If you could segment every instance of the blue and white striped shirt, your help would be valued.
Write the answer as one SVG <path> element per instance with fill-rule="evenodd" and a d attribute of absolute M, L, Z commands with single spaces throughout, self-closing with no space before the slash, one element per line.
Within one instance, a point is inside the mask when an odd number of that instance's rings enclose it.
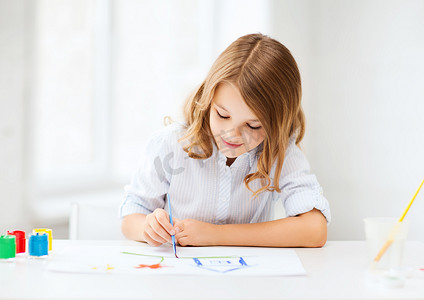
<path fill-rule="evenodd" d="M 211 157 L 202 160 L 190 158 L 178 141 L 183 134 L 183 126 L 175 123 L 155 133 L 149 140 L 140 166 L 133 176 L 130 184 L 125 187 L 126 196 L 120 208 L 120 217 L 135 213 L 149 214 L 157 208 L 167 209 L 166 193 L 169 193 L 172 205 L 172 213 L 174 218 L 183 219 L 189 218 L 216 224 L 241 224 L 262 222 L 272 220 L 274 216 L 274 204 L 278 201 L 282 201 L 286 212 L 286 216 L 293 216 L 307 212 L 315 208 L 321 211 L 329 223 L 331 217 L 329 204 L 322 194 L 322 189 L 315 176 L 309 173 L 309 164 L 301 150 L 296 146 L 294 136 L 290 141 L 286 154 L 279 182 L 281 193 L 266 191 L 262 192 L 256 198 L 252 198 L 252 192 L 247 189 L 243 181 L 246 175 L 257 171 L 258 149 L 261 145 L 254 149 L 239 156 L 230 166 L 226 166 L 226 158 L 215 146 Z M 261 187 L 260 180 L 255 180 L 249 184 L 254 192 Z"/>

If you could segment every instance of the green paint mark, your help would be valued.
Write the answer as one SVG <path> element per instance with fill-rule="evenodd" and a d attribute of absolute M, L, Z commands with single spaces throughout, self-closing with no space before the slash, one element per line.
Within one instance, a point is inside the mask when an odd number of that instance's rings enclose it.
<path fill-rule="evenodd" d="M 237 258 L 240 256 L 208 256 L 202 257 L 196 256 L 198 257 L 178 257 L 181 259 L 192 259 L 196 258 L 201 259 L 206 259 L 225 258 Z M 123 254 L 136 255 L 140 256 L 155 257 L 160 258 L 162 259 L 160 263 L 165 259 L 163 258 L 176 258 L 173 256 L 164 256 L 152 255 L 136 253 L 128 252 L 120 252 Z"/>

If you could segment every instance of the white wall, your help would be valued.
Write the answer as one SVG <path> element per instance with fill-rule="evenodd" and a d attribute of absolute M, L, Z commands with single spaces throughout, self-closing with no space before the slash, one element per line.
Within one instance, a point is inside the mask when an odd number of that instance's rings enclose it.
<path fill-rule="evenodd" d="M 214 61 L 223 50 L 239 36 L 253 32 L 266 32 L 270 31 L 269 19 L 268 0 L 219 0 L 215 1 L 179 0 L 156 1 L 114 1 L 112 7 L 112 38 L 112 78 L 113 104 L 112 119 L 113 137 L 111 153 L 114 172 L 118 178 L 126 183 L 134 169 L 134 163 L 140 160 L 140 152 L 146 139 L 154 130 L 163 127 L 163 117 L 169 115 L 175 120 L 182 120 L 182 106 L 189 94 L 202 82 Z M 251 16 L 249 22 L 245 22 L 245 15 Z"/>
<path fill-rule="evenodd" d="M 387 216 L 400 217 L 424 177 L 424 1 L 315 1 L 275 1 L 278 7 L 275 11 L 275 31 L 281 42 L 293 43 L 294 54 L 300 49 L 300 62 L 306 58 L 302 74 L 304 78 L 304 104 L 307 117 L 307 134 L 305 140 L 305 151 L 331 205 L 333 221 L 329 228 L 329 239 L 364 239 L 362 218 L 369 216 Z M 424 191 L 422 191 L 406 217 L 411 223 L 410 238 L 424 240 L 424 220 L 421 216 L 424 206 Z M 287 27 L 295 31 L 287 37 Z"/>
<path fill-rule="evenodd" d="M 0 1 L 0 233 L 4 233 L 5 229 L 24 228 L 26 217 L 24 213 L 23 197 L 24 189 L 23 166 L 24 132 L 23 128 L 24 120 L 25 77 L 26 57 L 25 49 L 26 37 L 26 8 L 25 1 Z"/>
<path fill-rule="evenodd" d="M 109 198 L 122 201 L 123 187 L 128 182 L 138 160 L 146 138 L 154 130 L 163 126 L 163 116 L 169 115 L 178 120 L 182 111 L 181 106 L 188 94 L 202 81 L 214 60 L 228 43 L 243 34 L 260 31 L 269 32 L 269 0 L 227 0 L 223 1 L 169 0 L 159 2 L 126 0 L 122 1 L 85 0 L 71 1 L 0 1 L 0 39 L 2 47 L 0 53 L 1 99 L 0 148 L 0 209 L 1 230 L 20 228 L 28 231 L 33 227 L 48 227 L 54 229 L 55 237 L 65 238 L 70 202 Z M 245 15 L 250 15 L 249 24 L 245 22 Z M 25 229 L 20 225 L 25 222 Z"/>
<path fill-rule="evenodd" d="M 215 20 L 219 26 L 210 28 L 211 33 L 216 32 L 208 57 L 239 32 L 261 31 L 278 39 L 290 49 L 298 62 L 303 78 L 304 106 L 307 117 L 307 132 L 304 142 L 304 149 L 331 205 L 333 220 L 329 228 L 329 239 L 363 239 L 363 218 L 367 216 L 400 216 L 424 176 L 424 121 L 424 1 L 363 1 L 293 0 L 269 0 L 268 5 L 272 14 L 271 20 L 274 25 L 267 30 L 267 26 L 256 29 L 252 21 L 243 26 L 243 18 L 220 13 L 226 4 L 237 8 L 236 2 L 220 1 L 211 15 L 204 1 L 203 17 L 210 21 L 220 15 L 222 19 Z M 25 191 L 27 191 L 28 159 L 32 154 L 25 151 L 29 143 L 26 128 L 29 123 L 28 109 L 31 77 L 31 40 L 34 36 L 30 24 L 34 24 L 31 2 L 22 0 L 14 1 L 0 0 L 0 232 L 17 227 L 29 230 L 25 213 Z M 419 214 L 424 208 L 424 190 L 417 199 L 407 217 L 412 223 L 410 238 L 424 240 L 424 221 Z M 122 82 L 116 82 L 114 96 L 125 95 L 124 91 L 128 86 Z M 116 45 L 123 37 L 114 40 L 115 51 L 134 47 L 132 43 Z M 126 18 L 124 12 L 114 5 L 116 17 Z M 261 10 L 257 22 L 266 17 L 266 12 Z M 124 27 L 114 27 L 115 32 L 130 30 Z M 122 70 L 115 65 L 114 70 L 118 76 Z M 243 6 L 242 13 L 252 14 Z M 250 1 L 251 6 L 260 2 Z"/>

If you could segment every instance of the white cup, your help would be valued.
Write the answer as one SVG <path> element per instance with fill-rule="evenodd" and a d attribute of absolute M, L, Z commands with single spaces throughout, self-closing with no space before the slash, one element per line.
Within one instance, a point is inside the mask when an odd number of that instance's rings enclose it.
<path fill-rule="evenodd" d="M 368 250 L 368 258 L 371 268 L 383 270 L 398 269 L 402 267 L 403 253 L 407 236 L 409 224 L 408 225 L 407 219 L 399 223 L 397 218 L 381 217 L 364 218 L 365 228 L 365 232 Z M 375 259 L 381 250 L 391 238 L 393 241 L 380 258 L 378 262 Z"/>

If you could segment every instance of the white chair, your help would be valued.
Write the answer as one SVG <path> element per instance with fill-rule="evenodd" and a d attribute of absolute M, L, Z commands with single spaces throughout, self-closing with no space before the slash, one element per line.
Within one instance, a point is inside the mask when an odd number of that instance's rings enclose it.
<path fill-rule="evenodd" d="M 120 203 L 119 199 L 108 200 L 102 199 L 83 199 L 71 203 L 71 209 L 69 223 L 69 239 L 74 240 L 121 240 L 125 239 L 121 232 L 121 222 L 118 216 L 118 212 Z"/>

